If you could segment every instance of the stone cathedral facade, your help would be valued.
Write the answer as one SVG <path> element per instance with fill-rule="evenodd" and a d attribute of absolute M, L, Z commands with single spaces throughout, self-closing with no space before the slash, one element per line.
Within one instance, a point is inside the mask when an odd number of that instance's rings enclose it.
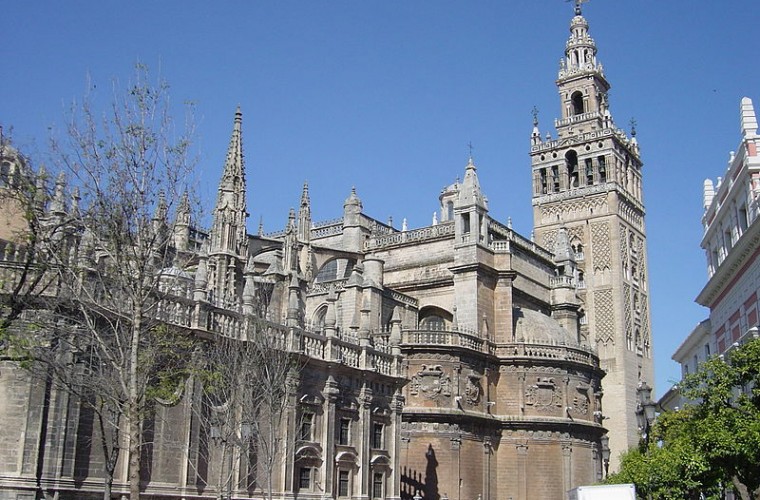
<path fill-rule="evenodd" d="M 246 316 L 257 316 L 297 355 L 309 358 L 292 392 L 281 430 L 285 444 L 274 475 L 275 498 L 300 499 L 563 499 L 570 488 L 599 481 L 603 473 L 603 437 L 609 428 L 614 456 L 635 441 L 635 399 L 637 382 L 652 379 L 640 158 L 636 141 L 614 127 L 606 98 L 608 87 L 584 18 L 577 6 L 558 81 L 562 110 L 555 138 L 541 138 L 536 122 L 531 140 L 536 238 L 525 237 L 490 216 L 485 189 L 480 187 L 475 162 L 470 158 L 460 179 L 439 192 L 439 210 L 431 226 L 416 229 L 396 228 L 365 214 L 357 191 L 348 194 L 338 218 L 323 222 L 312 221 L 308 186 L 303 186 L 299 208 L 288 215 L 285 230 L 270 234 L 248 234 L 242 113 L 237 110 L 210 230 L 195 229 L 182 214 L 172 223 L 176 251 L 194 255 L 188 268 L 174 271 L 186 285 L 163 310 L 162 320 L 199 334 L 239 337 Z M 98 498 L 102 465 L 91 419 L 74 398 L 33 381 L 9 361 L 0 361 L 0 499 Z M 262 498 L 254 470 L 243 470 L 241 461 L 229 461 L 235 481 L 226 493 L 215 488 L 212 479 L 228 461 L 194 416 L 193 381 L 189 381 L 181 399 L 168 405 L 158 401 L 143 485 L 147 499 Z M 3 240 L 2 264 L 9 268 L 19 253 L 12 241 Z M 127 464 L 119 463 L 114 492 L 126 492 Z M 61 211 L 66 201 L 50 200 Z M 19 165 L 8 162 L 9 173 Z"/>

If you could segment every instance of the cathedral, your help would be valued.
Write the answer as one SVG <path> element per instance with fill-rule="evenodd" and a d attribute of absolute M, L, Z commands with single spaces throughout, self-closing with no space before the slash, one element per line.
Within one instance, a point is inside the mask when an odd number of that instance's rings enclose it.
<path fill-rule="evenodd" d="M 185 284 L 164 299 L 161 320 L 201 336 L 219 335 L 245 339 L 245 318 L 255 316 L 270 325 L 265 334 L 282 336 L 282 348 L 308 360 L 295 379 L 279 430 L 284 443 L 271 480 L 275 499 L 561 499 L 571 488 L 600 481 L 621 452 L 637 443 L 637 386 L 653 381 L 641 160 L 634 130 L 630 136 L 615 126 L 608 101 L 609 84 L 578 2 L 557 79 L 560 102 L 555 134 L 542 134 L 536 118 L 529 140 L 533 188 L 534 233 L 527 238 L 490 216 L 485 186 L 481 186 L 472 157 L 439 194 L 439 208 L 430 227 L 396 228 L 365 213 L 358 192 L 348 193 L 337 219 L 312 221 L 308 184 L 304 185 L 298 210 L 291 210 L 284 230 L 269 234 L 248 234 L 242 112 L 236 111 L 210 230 L 196 228 L 181 214 L 168 224 L 176 251 L 192 255 L 191 264 L 174 275 Z M 0 360 L 0 500 L 47 498 L 102 498 L 103 462 L 91 416 L 73 396 L 39 384 L 8 360 Z M 149 451 L 143 458 L 142 488 L 147 499 L 263 498 L 256 464 L 245 470 L 242 459 L 230 459 L 193 411 L 197 381 L 190 380 L 178 401 L 157 401 Z M 129 464 L 121 457 L 114 476 L 114 495 L 125 495 Z M 3 239 L 0 265 L 11 268 L 19 253 Z M 231 479 L 224 487 L 213 480 L 226 468 Z M 4 183 L 15 165 L 3 162 Z M 66 203 L 50 200 L 60 211 Z"/>

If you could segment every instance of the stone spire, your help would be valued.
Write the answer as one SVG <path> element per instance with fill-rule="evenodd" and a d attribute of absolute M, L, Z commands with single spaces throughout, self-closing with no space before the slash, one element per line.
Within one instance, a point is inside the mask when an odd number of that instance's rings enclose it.
<path fill-rule="evenodd" d="M 576 2 L 575 15 L 571 21 L 570 30 L 571 35 L 566 44 L 565 57 L 560 64 L 559 79 L 572 78 L 582 74 L 595 73 L 599 75 L 603 75 L 603 68 L 597 59 L 597 49 L 594 40 L 589 34 L 589 25 L 585 18 L 581 14 L 580 2 Z"/>
<path fill-rule="evenodd" d="M 242 141 L 242 113 L 238 107 L 235 114 L 233 130 L 218 191 L 217 201 L 213 213 L 213 222 L 211 230 L 211 246 L 210 253 L 223 252 L 241 255 L 246 241 L 246 220 L 248 215 L 246 207 L 246 193 L 244 159 Z"/>
<path fill-rule="evenodd" d="M 177 251 L 184 252 L 188 250 L 189 236 L 189 231 L 191 220 L 191 212 L 188 192 L 186 190 L 182 196 L 176 213 L 176 217 L 173 232 L 174 230 L 174 244 Z"/>
<path fill-rule="evenodd" d="M 52 200 L 50 204 L 50 212 L 52 215 L 61 217 L 65 215 L 66 211 L 65 196 L 65 177 L 62 171 L 58 176 L 55 183 L 55 187 Z"/>
<path fill-rule="evenodd" d="M 304 182 L 298 213 L 298 240 L 301 242 L 308 242 L 310 239 L 310 232 L 312 223 L 311 214 L 311 207 L 310 202 L 308 182 Z"/>
<path fill-rule="evenodd" d="M 487 201 L 481 190 L 477 174 L 477 171 L 471 156 L 470 156 L 466 167 L 464 179 L 461 186 L 459 198 L 459 206 L 464 206 L 475 205 L 483 209 L 487 210 Z"/>

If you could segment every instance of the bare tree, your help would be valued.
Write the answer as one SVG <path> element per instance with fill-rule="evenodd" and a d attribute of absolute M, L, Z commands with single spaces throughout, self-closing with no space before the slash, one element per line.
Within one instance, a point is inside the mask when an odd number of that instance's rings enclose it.
<path fill-rule="evenodd" d="M 203 392 L 203 412 L 213 445 L 221 449 L 218 460 L 217 487 L 220 496 L 238 488 L 233 484 L 237 472 L 238 486 L 252 492 L 259 488 L 267 499 L 273 498 L 276 467 L 285 458 L 286 418 L 288 407 L 297 389 L 298 379 L 304 363 L 298 354 L 287 350 L 284 329 L 259 318 L 247 317 L 247 334 L 244 339 L 216 338 L 208 353 L 208 361 Z"/>
<path fill-rule="evenodd" d="M 50 370 L 58 386 L 83 399 L 97 414 L 106 467 L 106 498 L 110 498 L 110 489 L 122 442 L 126 442 L 130 499 L 140 499 L 141 421 L 151 409 L 154 398 L 172 393 L 190 369 L 182 332 L 161 321 L 160 309 L 168 291 L 182 286 L 182 273 L 169 271 L 184 268 L 186 255 L 174 250 L 174 223 L 180 210 L 187 210 L 188 204 L 182 202 L 194 168 L 188 158 L 190 128 L 178 134 L 173 123 L 167 85 L 162 79 L 152 81 L 145 66 L 138 65 L 133 80 L 125 90 L 114 84 L 114 96 L 109 111 L 99 114 L 90 95 L 81 104 L 73 106 L 64 138 L 51 140 L 51 163 L 70 178 L 71 202 L 65 204 L 63 177 L 58 179 L 47 215 L 56 228 L 47 232 L 43 243 L 45 256 L 58 284 L 56 298 L 47 302 L 50 320 L 36 330 L 34 357 Z"/>
<path fill-rule="evenodd" d="M 41 246 L 47 235 L 55 231 L 51 221 L 44 219 L 44 203 L 48 196 L 45 183 L 46 171 L 35 172 L 29 158 L 12 146 L 12 142 L 0 126 L 0 211 L 2 215 L 0 222 L 0 331 L 3 337 L 0 341 L 2 356 L 14 355 L 6 349 L 14 344 L 4 337 L 12 334 L 8 329 L 21 315 L 25 309 L 37 306 L 39 297 L 49 292 L 56 276 L 46 272 L 48 262 L 41 253 Z"/>

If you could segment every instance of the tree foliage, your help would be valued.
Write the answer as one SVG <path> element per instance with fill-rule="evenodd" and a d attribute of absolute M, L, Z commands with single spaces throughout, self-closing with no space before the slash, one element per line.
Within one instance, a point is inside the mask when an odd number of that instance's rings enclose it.
<path fill-rule="evenodd" d="M 760 339 L 755 338 L 722 356 L 715 356 L 704 363 L 698 372 L 685 378 L 680 386 L 681 394 L 691 402 L 675 412 L 661 414 L 655 422 L 649 444 L 624 455 L 619 473 L 611 476 L 610 482 L 634 482 L 643 496 L 647 498 L 678 499 L 703 498 L 718 498 L 722 489 L 733 489 L 745 500 L 760 499 Z"/>

